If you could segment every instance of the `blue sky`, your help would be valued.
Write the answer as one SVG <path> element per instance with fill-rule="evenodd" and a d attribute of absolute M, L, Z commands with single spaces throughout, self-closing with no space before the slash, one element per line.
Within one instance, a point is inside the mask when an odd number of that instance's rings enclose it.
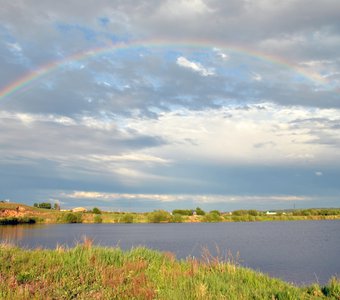
<path fill-rule="evenodd" d="M 156 209 L 193 208 L 199 206 L 207 210 L 218 209 L 225 211 L 243 208 L 268 209 L 318 207 L 340 207 L 340 3 L 336 0 L 315 1 L 299 0 L 276 2 L 265 0 L 243 0 L 109 1 L 71 0 L 64 4 L 49 0 L 33 1 L 15 0 L 2 5 L 0 13 L 0 93 L 24 76 L 51 62 L 57 62 L 77 54 L 108 45 L 113 47 L 111 51 L 64 64 L 0 99 L 0 198 L 30 204 L 42 201 L 59 202 L 63 208 L 82 206 L 112 210 L 145 211 Z M 136 40 L 146 42 L 114 51 L 115 43 L 133 44 Z M 164 41 L 156 46 L 146 41 Z M 204 41 L 200 48 L 195 41 Z M 237 51 L 236 45 L 245 51 Z"/>

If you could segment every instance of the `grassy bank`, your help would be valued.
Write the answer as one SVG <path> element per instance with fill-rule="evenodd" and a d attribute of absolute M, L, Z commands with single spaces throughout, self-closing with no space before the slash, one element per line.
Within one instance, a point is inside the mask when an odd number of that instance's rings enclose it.
<path fill-rule="evenodd" d="M 59 247 L 55 250 L 24 250 L 8 245 L 0 245 L 0 299 L 7 299 L 340 299 L 340 282 L 334 279 L 326 286 L 296 287 L 284 282 L 238 266 L 234 261 L 223 262 L 218 258 L 213 258 L 206 252 L 202 261 L 191 259 L 184 261 L 177 261 L 171 253 L 161 253 L 143 248 L 139 248 L 125 252 L 116 248 L 108 248 L 92 247 L 91 241 L 87 240 L 83 244 L 71 249 L 66 249 Z"/>

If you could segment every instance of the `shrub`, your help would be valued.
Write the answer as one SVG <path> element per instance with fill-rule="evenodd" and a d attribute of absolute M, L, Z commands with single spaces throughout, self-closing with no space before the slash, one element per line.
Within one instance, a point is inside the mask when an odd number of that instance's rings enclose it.
<path fill-rule="evenodd" d="M 12 217 L 8 218 L 0 219 L 0 225 L 15 225 L 19 224 L 19 222 L 18 218 L 14 217 Z"/>
<path fill-rule="evenodd" d="M 34 224 L 36 223 L 36 219 L 32 217 L 22 217 L 24 218 L 19 218 L 19 224 Z"/>
<path fill-rule="evenodd" d="M 123 223 L 133 223 L 134 217 L 132 214 L 124 214 L 120 219 L 120 221 L 118 222 Z"/>
<path fill-rule="evenodd" d="M 171 217 L 170 221 L 174 223 L 179 223 L 183 222 L 183 216 L 180 214 L 173 214 Z"/>
<path fill-rule="evenodd" d="M 247 221 L 247 217 L 245 216 L 240 216 L 236 215 L 235 217 L 233 214 L 232 219 L 232 221 L 237 222 L 242 222 Z"/>
<path fill-rule="evenodd" d="M 197 215 L 205 215 L 205 210 L 204 212 L 201 208 L 197 207 L 195 211 Z"/>
<path fill-rule="evenodd" d="M 97 214 L 94 216 L 94 223 L 102 223 L 103 220 L 102 219 L 101 215 Z"/>
<path fill-rule="evenodd" d="M 101 211 L 96 207 L 94 207 L 92 211 L 94 214 L 101 214 Z"/>
<path fill-rule="evenodd" d="M 258 216 L 258 214 L 259 214 L 257 210 L 248 210 L 248 214 L 251 216 Z"/>
<path fill-rule="evenodd" d="M 46 202 L 43 202 L 39 203 L 34 203 L 34 207 L 46 209 L 51 209 L 52 207 L 51 203 Z"/>
<path fill-rule="evenodd" d="M 155 211 L 151 213 L 149 213 L 148 217 L 148 221 L 152 223 L 168 222 L 171 218 L 171 215 L 167 212 L 163 210 L 158 210 L 160 211 Z"/>
<path fill-rule="evenodd" d="M 248 211 L 246 210 L 236 210 L 232 212 L 232 215 L 235 216 L 243 216 L 248 214 Z"/>
<path fill-rule="evenodd" d="M 327 286 L 322 287 L 322 291 L 324 295 L 328 297 L 332 297 L 335 299 L 340 299 L 340 280 L 335 277 L 332 277 Z"/>
<path fill-rule="evenodd" d="M 82 221 L 82 214 L 78 213 L 67 213 L 63 215 L 62 220 L 63 222 L 68 223 L 81 223 Z"/>
<path fill-rule="evenodd" d="M 20 218 L 14 217 L 10 217 L 8 218 L 4 218 L 0 219 L 0 225 L 9 225 L 26 224 L 32 224 L 36 223 L 36 219 L 32 217 L 24 217 Z"/>
<path fill-rule="evenodd" d="M 220 216 L 221 214 L 219 210 L 213 210 L 209 212 L 212 213 L 216 214 Z"/>
<path fill-rule="evenodd" d="M 218 222 L 222 220 L 221 216 L 213 212 L 209 212 L 211 213 L 206 214 L 203 219 L 204 222 Z"/>
<path fill-rule="evenodd" d="M 193 210 L 189 209 L 176 209 L 172 211 L 172 214 L 175 215 L 180 215 L 191 216 L 193 214 Z"/>

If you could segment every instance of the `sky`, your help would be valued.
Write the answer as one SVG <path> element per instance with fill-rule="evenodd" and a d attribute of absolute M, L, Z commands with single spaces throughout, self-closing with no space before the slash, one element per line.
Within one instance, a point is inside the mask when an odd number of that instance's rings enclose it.
<path fill-rule="evenodd" d="M 206 210 L 232 211 L 238 209 L 255 209 L 259 210 L 340 206 L 340 2 L 336 0 L 132 0 L 76 0 L 62 1 L 40 0 L 12 0 L 1 3 L 0 23 L 0 199 L 29 204 L 44 202 L 60 203 L 62 209 L 80 206 L 117 211 L 151 211 L 157 209 L 194 208 L 198 206 Z"/>

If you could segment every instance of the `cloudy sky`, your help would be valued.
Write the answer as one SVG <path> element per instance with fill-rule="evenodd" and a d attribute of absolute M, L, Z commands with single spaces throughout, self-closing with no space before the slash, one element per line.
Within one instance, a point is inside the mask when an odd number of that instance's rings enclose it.
<path fill-rule="evenodd" d="M 76 0 L 62 1 L 40 0 L 13 0 L 0 3 L 0 198 L 29 204 L 42 201 L 59 201 L 64 208 L 79 206 L 131 211 L 200 207 L 225 211 L 243 208 L 265 209 L 315 207 L 340 207 L 340 0 L 161 0 Z"/>

